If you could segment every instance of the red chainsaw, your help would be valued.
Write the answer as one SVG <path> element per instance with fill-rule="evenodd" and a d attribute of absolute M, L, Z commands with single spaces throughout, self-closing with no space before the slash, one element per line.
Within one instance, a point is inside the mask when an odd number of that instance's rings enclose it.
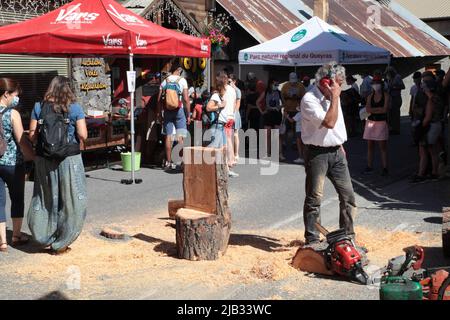
<path fill-rule="evenodd" d="M 356 248 L 356 246 L 351 237 L 347 235 L 344 229 L 340 229 L 332 232 L 330 232 L 318 223 L 315 224 L 317 228 L 326 238 L 328 246 L 325 252 L 327 268 L 335 273 L 346 277 L 361 284 L 367 284 L 369 277 L 363 268 L 361 255 Z"/>

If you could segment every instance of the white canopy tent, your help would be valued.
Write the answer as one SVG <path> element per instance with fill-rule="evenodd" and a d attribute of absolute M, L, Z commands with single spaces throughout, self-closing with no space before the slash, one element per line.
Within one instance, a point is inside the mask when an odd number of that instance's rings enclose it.
<path fill-rule="evenodd" d="M 239 52 L 239 65 L 267 65 L 290 66 L 307 66 L 322 65 L 331 61 L 335 61 L 341 64 L 389 64 L 390 60 L 390 52 L 353 37 L 330 25 L 317 17 L 314 17 L 309 20 L 298 27 L 274 39 Z"/>

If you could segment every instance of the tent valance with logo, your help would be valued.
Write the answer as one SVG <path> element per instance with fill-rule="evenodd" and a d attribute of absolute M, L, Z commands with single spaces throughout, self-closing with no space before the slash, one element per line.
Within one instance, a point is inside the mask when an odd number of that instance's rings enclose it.
<path fill-rule="evenodd" d="M 0 28 L 0 54 L 24 54 L 29 55 L 69 57 L 86 55 L 97 56 L 129 56 L 130 64 L 130 71 L 133 71 L 133 56 L 140 55 L 159 57 L 179 56 L 186 57 L 209 58 L 211 51 L 210 41 L 206 39 L 190 36 L 174 30 L 167 29 L 146 20 L 125 8 L 113 0 L 74 0 L 58 9 L 36 18 L 19 23 L 5 26 Z M 135 163 L 134 158 L 134 90 L 130 90 L 131 94 L 131 114 L 132 182 L 134 182 Z"/>
<path fill-rule="evenodd" d="M 239 51 L 239 64 L 248 65 L 304 66 L 321 65 L 328 62 L 333 61 L 343 64 L 388 64 L 390 61 L 390 52 L 386 50 L 372 45 L 368 43 L 350 36 L 325 22 L 317 17 L 313 17 L 302 25 L 276 38 L 256 46 Z"/>

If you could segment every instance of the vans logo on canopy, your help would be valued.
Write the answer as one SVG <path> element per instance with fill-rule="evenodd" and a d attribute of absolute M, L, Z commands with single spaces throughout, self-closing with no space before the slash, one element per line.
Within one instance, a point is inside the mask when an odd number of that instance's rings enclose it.
<path fill-rule="evenodd" d="M 297 42 L 304 38 L 306 36 L 307 32 L 307 30 L 305 29 L 301 29 L 301 30 L 294 34 L 291 39 L 291 42 Z"/>
<path fill-rule="evenodd" d="M 136 37 L 136 43 L 137 47 L 146 48 L 148 44 L 147 40 L 144 40 L 140 39 L 141 35 L 139 33 Z"/>
<path fill-rule="evenodd" d="M 64 23 L 91 23 L 99 17 L 100 15 L 99 13 L 81 12 L 80 8 L 81 4 L 82 3 L 80 3 L 76 5 L 67 10 L 63 9 L 60 11 L 58 16 L 53 24 Z"/>
<path fill-rule="evenodd" d="M 208 52 L 208 47 L 209 46 L 205 45 L 204 41 L 201 41 L 201 51 L 204 52 Z"/>
<path fill-rule="evenodd" d="M 106 36 L 103 36 L 103 40 L 105 47 L 122 47 L 123 45 L 123 39 L 119 38 L 110 38 L 111 34 L 109 34 L 105 37 Z"/>
<path fill-rule="evenodd" d="M 111 9 L 112 10 L 107 9 L 108 13 L 125 23 L 128 24 L 132 24 L 145 25 L 143 21 L 137 17 L 132 15 L 126 14 L 121 14 L 115 9 L 113 5 L 110 4 L 109 6 Z"/>

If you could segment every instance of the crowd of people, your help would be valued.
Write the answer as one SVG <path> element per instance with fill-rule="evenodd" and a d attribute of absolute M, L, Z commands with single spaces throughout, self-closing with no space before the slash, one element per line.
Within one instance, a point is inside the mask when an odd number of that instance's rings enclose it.
<path fill-rule="evenodd" d="M 290 73 L 287 81 L 271 78 L 265 84 L 252 72 L 248 73 L 244 83 L 234 75 L 230 66 L 216 74 L 215 88 L 197 95 L 194 88 L 189 88 L 185 79 L 180 76 L 182 69 L 174 60 L 171 70 L 171 74 L 161 86 L 160 97 L 162 102 L 168 83 L 176 84 L 179 96 L 179 105 L 176 111 L 166 109 L 163 104 L 158 113 L 163 119 L 164 134 L 166 134 L 166 168 L 173 169 L 177 167 L 171 160 L 171 153 L 175 132 L 181 144 L 186 131 L 197 122 L 207 129 L 211 129 L 211 139 L 205 144 L 216 148 L 225 146 L 227 151 L 227 159 L 230 170 L 230 178 L 239 176 L 232 169 L 239 160 L 239 130 L 252 129 L 256 131 L 264 128 L 267 133 L 266 143 L 267 157 L 271 157 L 273 152 L 279 152 L 279 161 L 285 161 L 289 147 L 295 148 L 297 155 L 293 161 L 297 164 L 304 164 L 304 143 L 302 137 L 302 123 L 301 102 L 306 93 L 317 87 L 317 81 L 313 82 L 307 74 L 300 77 L 296 72 Z M 390 136 L 400 134 L 400 117 L 402 105 L 402 91 L 406 88 L 402 78 L 393 67 L 389 66 L 384 70 L 363 70 L 362 75 L 362 84 L 358 86 L 356 78 L 350 74 L 346 75 L 344 82 L 348 87 L 340 93 L 340 102 L 347 134 L 350 137 L 361 137 L 367 141 L 367 165 L 362 174 L 374 174 L 374 156 L 378 145 L 381 158 L 380 175 L 389 176 L 388 142 Z M 436 74 L 429 71 L 422 73 L 415 73 L 413 77 L 415 83 L 410 92 L 411 96 L 410 114 L 412 123 L 412 136 L 420 154 L 420 162 L 417 173 L 411 181 L 418 182 L 438 177 L 439 156 L 445 158 L 444 145 L 446 141 L 444 133 L 448 110 L 450 76 L 440 69 Z M 272 130 L 279 130 L 279 151 L 271 150 Z"/>

